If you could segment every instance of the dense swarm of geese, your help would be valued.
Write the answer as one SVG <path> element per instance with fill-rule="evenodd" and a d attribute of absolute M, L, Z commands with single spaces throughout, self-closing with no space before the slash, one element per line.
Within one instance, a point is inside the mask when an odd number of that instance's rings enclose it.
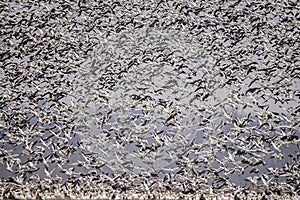
<path fill-rule="evenodd" d="M 101 1 L 26 1 L 2 1 L 0 4 L 0 193 L 0 199 L 32 198 L 41 199 L 57 198 L 74 199 L 78 198 L 139 199 L 231 199 L 256 198 L 263 199 L 298 198 L 300 191 L 300 95 L 299 1 L 194 1 L 142 0 L 119 1 L 115 0 Z"/>

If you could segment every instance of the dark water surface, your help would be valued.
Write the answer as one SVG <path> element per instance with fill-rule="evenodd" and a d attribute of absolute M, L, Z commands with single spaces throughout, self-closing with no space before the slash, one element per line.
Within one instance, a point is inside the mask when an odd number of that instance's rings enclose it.
<path fill-rule="evenodd" d="M 74 188 L 92 193 L 96 190 L 106 191 L 157 191 L 170 190 L 187 194 L 197 192 L 227 190 L 236 191 L 253 189 L 272 194 L 299 194 L 300 179 L 299 174 L 300 101 L 299 34 L 299 3 L 294 2 L 242 1 L 233 2 L 219 1 L 189 1 L 178 3 L 174 1 L 146 2 L 133 1 L 129 3 L 115 1 L 74 3 L 58 2 L 21 3 L 13 2 L 1 3 L 0 96 L 0 166 L 1 190 L 3 197 L 8 197 L 10 190 L 22 194 L 26 189 L 18 189 L 24 185 L 29 190 L 35 186 L 41 192 L 68 194 Z"/>

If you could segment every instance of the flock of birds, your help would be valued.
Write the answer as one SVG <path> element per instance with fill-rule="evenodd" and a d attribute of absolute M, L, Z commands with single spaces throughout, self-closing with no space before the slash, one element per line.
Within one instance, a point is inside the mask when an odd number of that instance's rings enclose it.
<path fill-rule="evenodd" d="M 300 194 L 300 118 L 299 3 L 291 1 L 167 1 L 121 1 L 113 0 L 98 2 L 79 0 L 78 2 L 70 1 L 14 1 L 0 2 L 0 195 L 3 199 L 26 198 L 46 199 L 51 198 L 110 198 L 114 199 L 149 198 L 185 198 L 208 199 L 216 197 L 239 199 L 248 196 L 262 199 L 296 197 Z"/>

